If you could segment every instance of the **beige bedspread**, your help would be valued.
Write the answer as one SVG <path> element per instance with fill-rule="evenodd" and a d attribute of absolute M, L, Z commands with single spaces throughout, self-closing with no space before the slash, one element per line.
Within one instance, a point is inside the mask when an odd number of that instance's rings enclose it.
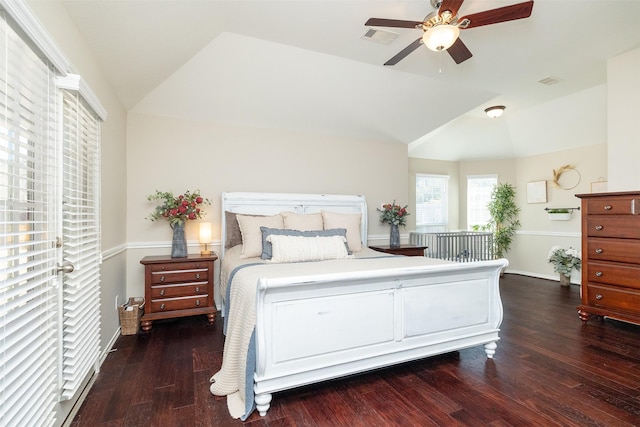
<path fill-rule="evenodd" d="M 226 395 L 228 407 L 232 417 L 239 418 L 245 414 L 245 392 L 246 376 L 245 372 L 250 339 L 255 327 L 256 317 L 256 290 L 258 279 L 262 278 L 315 276 L 327 273 L 366 272 L 396 268 L 406 268 L 447 263 L 452 262 L 422 257 L 389 256 L 367 249 L 359 258 L 326 261 L 283 264 L 268 263 L 246 267 L 235 273 L 229 296 L 229 313 L 226 328 L 226 336 L 221 369 L 211 377 L 212 383 L 210 387 L 211 393 L 221 396 Z M 226 270 L 224 280 L 228 280 L 231 270 Z M 225 257 L 233 255 L 233 251 L 228 251 Z M 242 260 L 243 265 L 252 261 Z M 375 258 L 361 258 L 371 255 Z M 258 259 L 249 259 L 256 263 Z"/>

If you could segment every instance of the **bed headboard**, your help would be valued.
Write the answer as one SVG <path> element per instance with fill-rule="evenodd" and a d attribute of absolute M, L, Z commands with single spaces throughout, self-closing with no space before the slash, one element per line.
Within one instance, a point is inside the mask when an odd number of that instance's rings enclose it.
<path fill-rule="evenodd" d="M 225 212 L 231 212 L 245 214 L 272 215 L 287 211 L 303 214 L 315 213 L 323 210 L 342 213 L 361 213 L 362 217 L 361 224 L 361 239 L 364 247 L 367 243 L 367 208 L 365 196 L 353 195 L 296 194 L 282 193 L 223 192 L 221 196 L 222 213 L 221 218 L 222 256 L 224 256 L 227 229 Z"/>

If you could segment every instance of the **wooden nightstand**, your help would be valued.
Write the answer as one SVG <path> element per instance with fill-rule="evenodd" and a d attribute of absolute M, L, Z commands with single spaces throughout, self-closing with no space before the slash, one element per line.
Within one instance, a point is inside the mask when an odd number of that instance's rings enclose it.
<path fill-rule="evenodd" d="M 215 322 L 216 310 L 213 296 L 214 284 L 214 261 L 219 257 L 214 254 L 208 256 L 192 255 L 182 258 L 172 258 L 168 256 L 146 256 L 139 262 L 145 266 L 145 312 L 141 319 L 141 326 L 144 331 L 150 331 L 154 320 L 206 314 L 211 325 Z"/>
<path fill-rule="evenodd" d="M 418 246 L 408 245 L 400 245 L 400 247 L 392 248 L 388 245 L 374 246 L 368 246 L 372 249 L 381 252 L 398 255 L 413 256 L 424 256 L 424 251 L 429 247 L 425 246 Z"/>

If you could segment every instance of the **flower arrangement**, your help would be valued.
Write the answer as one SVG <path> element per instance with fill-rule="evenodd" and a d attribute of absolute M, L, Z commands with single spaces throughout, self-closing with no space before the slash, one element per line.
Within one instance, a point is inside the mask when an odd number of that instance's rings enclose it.
<path fill-rule="evenodd" d="M 559 273 L 569 278 L 574 267 L 579 272 L 581 268 L 581 261 L 580 252 L 572 248 L 564 249 L 558 246 L 553 246 L 549 252 L 548 257 L 548 262 L 554 264 L 554 271 Z"/>
<path fill-rule="evenodd" d="M 199 190 L 185 192 L 176 197 L 170 192 L 162 192 L 157 190 L 146 198 L 150 201 L 156 201 L 160 203 L 151 214 L 146 218 L 152 221 L 160 219 L 164 219 L 168 220 L 171 226 L 190 220 L 202 218 L 206 213 L 199 207 L 204 204 L 209 205 L 211 201 L 202 197 Z"/>
<path fill-rule="evenodd" d="M 395 200 L 390 204 L 383 204 L 377 210 L 380 214 L 380 221 L 383 223 L 387 223 L 396 225 L 405 226 L 406 224 L 406 217 L 410 215 L 407 210 L 408 205 L 403 206 L 396 205 Z"/>

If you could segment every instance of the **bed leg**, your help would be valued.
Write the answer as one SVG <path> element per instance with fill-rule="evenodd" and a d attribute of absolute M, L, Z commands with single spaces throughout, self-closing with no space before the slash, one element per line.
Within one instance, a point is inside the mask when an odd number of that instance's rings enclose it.
<path fill-rule="evenodd" d="M 270 403 L 272 399 L 272 395 L 269 393 L 265 393 L 263 394 L 259 394 L 255 396 L 256 408 L 261 416 L 265 416 L 270 407 Z"/>
<path fill-rule="evenodd" d="M 494 354 L 497 347 L 497 345 L 495 341 L 493 342 L 491 342 L 484 345 L 485 351 L 487 355 L 487 358 L 492 359 Z"/>

